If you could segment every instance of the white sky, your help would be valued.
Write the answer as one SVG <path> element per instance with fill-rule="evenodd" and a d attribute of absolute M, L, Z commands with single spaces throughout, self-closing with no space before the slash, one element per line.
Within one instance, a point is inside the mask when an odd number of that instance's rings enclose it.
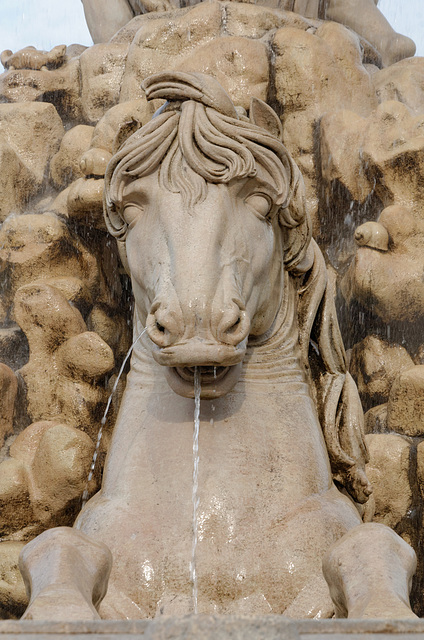
<path fill-rule="evenodd" d="M 24 46 L 31 45 L 47 50 L 58 44 L 68 44 L 77 43 L 87 45 L 92 43 L 85 21 L 81 0 L 0 0 L 0 50 L 9 49 L 15 52 Z M 380 0 L 379 6 L 394 28 L 399 32 L 409 36 L 414 40 L 417 46 L 417 55 L 424 55 L 424 0 Z"/>

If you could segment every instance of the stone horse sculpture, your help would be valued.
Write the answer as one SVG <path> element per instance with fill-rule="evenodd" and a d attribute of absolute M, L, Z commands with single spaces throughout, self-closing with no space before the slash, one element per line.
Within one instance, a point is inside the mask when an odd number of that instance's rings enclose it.
<path fill-rule="evenodd" d="M 148 327 L 134 348 L 131 369 L 105 468 L 102 489 L 86 505 L 73 528 L 47 530 L 24 548 L 20 566 L 32 596 L 25 617 L 50 619 L 93 618 L 101 616 L 108 618 L 136 618 L 191 611 L 192 603 L 190 568 L 192 549 L 192 455 L 194 371 L 197 366 L 201 384 L 199 488 L 197 563 L 199 612 L 212 613 L 279 613 L 291 617 L 330 617 L 335 610 L 322 569 L 322 561 L 338 615 L 356 617 L 412 617 L 408 597 L 415 561 L 413 550 L 385 525 L 362 524 L 356 503 L 365 503 L 371 492 L 364 470 L 367 455 L 362 432 L 362 410 L 354 383 L 348 373 L 323 257 L 311 236 L 300 172 L 282 143 L 279 119 L 269 106 L 253 98 L 248 119 L 212 77 L 176 72 L 157 74 L 145 81 L 146 96 L 168 100 L 151 121 L 130 137 L 112 159 L 106 173 L 105 211 L 109 231 L 117 238 L 122 260 L 133 280 L 135 337 Z"/>

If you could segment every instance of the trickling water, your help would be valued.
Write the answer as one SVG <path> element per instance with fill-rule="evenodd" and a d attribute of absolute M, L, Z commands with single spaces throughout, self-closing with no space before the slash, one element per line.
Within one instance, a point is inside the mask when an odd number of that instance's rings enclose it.
<path fill-rule="evenodd" d="M 199 499 L 198 498 L 198 481 L 199 459 L 199 438 L 200 416 L 200 402 L 201 386 L 200 373 L 199 368 L 195 366 L 194 379 L 195 406 L 194 415 L 193 448 L 193 486 L 192 493 L 193 515 L 192 526 L 193 530 L 192 553 L 190 568 L 190 575 L 192 587 L 193 610 L 196 615 L 198 612 L 198 586 L 196 565 L 196 561 L 198 537 L 198 527 L 197 512 Z"/>
<path fill-rule="evenodd" d="M 101 425 L 99 430 L 95 448 L 86 485 L 82 497 L 82 508 L 84 507 L 88 499 L 89 485 L 92 479 L 94 472 L 98 455 L 104 427 L 113 397 L 116 391 L 118 384 L 127 362 L 136 344 L 148 328 L 145 327 L 131 345 L 124 359 L 108 399 L 104 414 L 101 420 Z"/>

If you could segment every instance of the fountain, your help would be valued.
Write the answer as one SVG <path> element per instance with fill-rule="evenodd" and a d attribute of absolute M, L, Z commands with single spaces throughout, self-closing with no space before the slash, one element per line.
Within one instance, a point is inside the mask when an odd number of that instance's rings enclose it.
<path fill-rule="evenodd" d="M 124 24 L 109 42 L 42 53 L 30 50 L 2 56 L 0 119 L 3 198 L 0 258 L 4 275 L 0 353 L 4 401 L 0 477 L 2 514 L 0 606 L 4 619 L 21 616 L 29 603 L 17 568 L 18 554 L 31 598 L 23 623 L 2 623 L 6 633 L 43 620 L 138 619 L 191 613 L 227 615 L 230 627 L 234 616 L 278 614 L 273 623 L 258 617 L 274 630 L 288 618 L 410 618 L 408 599 L 416 548 L 420 564 L 421 486 L 424 466 L 422 394 L 422 229 L 420 168 L 424 103 L 419 80 L 423 60 L 411 57 L 412 45 L 381 22 L 377 35 L 334 2 L 323 8 L 299 3 L 276 7 L 210 1 L 186 7 L 153 7 Z M 133 356 L 125 393 L 117 371 L 130 346 L 130 320 L 134 310 Z M 416 613 L 421 615 L 422 569 L 419 563 L 411 598 Z M 366 413 L 364 438 L 360 403 L 346 364 L 356 381 Z M 334 309 L 335 296 L 348 356 L 346 360 Z M 75 522 L 84 492 L 91 497 Z M 402 628 L 423 632 L 413 619 Z M 109 449 L 101 492 L 100 470 Z M 287 637 L 303 628 L 285 625 Z M 93 456 L 99 461 L 87 484 Z M 132 277 L 133 304 L 125 271 Z M 326 258 L 311 239 L 311 229 Z M 104 189 L 107 217 L 102 218 Z"/>

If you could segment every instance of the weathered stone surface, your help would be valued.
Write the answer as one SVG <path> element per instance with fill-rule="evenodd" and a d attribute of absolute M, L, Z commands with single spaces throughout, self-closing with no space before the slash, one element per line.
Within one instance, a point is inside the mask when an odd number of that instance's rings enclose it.
<path fill-rule="evenodd" d="M 147 101 L 144 95 L 138 99 L 122 102 L 108 110 L 95 127 L 92 142 L 92 148 L 107 150 L 110 154 L 115 153 L 125 138 L 121 138 L 120 131 L 124 128 L 125 137 L 131 135 L 138 128 L 150 121 L 156 109 L 163 104 L 162 100 Z"/>
<path fill-rule="evenodd" d="M 19 368 L 27 361 L 29 354 L 28 345 L 24 335 L 20 328 L 17 325 L 5 328 L 0 328 L 0 361 L 9 367 L 14 371 Z"/>
<path fill-rule="evenodd" d="M 44 182 L 49 161 L 58 148 L 60 141 L 64 134 L 64 129 L 60 118 L 53 105 L 42 103 L 11 104 L 0 104 L 0 184 L 3 194 L 0 206 L 0 219 L 1 223 L 11 212 L 17 213 L 21 211 L 25 202 L 32 196 L 36 194 Z"/>
<path fill-rule="evenodd" d="M 160 617 L 153 620 L 132 620 L 118 621 L 106 620 L 87 622 L 76 622 L 0 621 L 0 633 L 13 637 L 18 634 L 22 640 L 29 640 L 49 634 L 58 637 L 71 635 L 77 640 L 88 638 L 92 640 L 103 640 L 106 635 L 117 640 L 127 640 L 127 638 L 145 636 L 152 640 L 196 640 L 200 637 L 204 640 L 215 640 L 218 634 L 221 640 L 319 640 L 323 638 L 346 640 L 356 635 L 367 640 L 404 640 L 402 636 L 419 639 L 424 632 L 424 624 L 422 620 L 385 621 L 369 620 L 288 620 L 283 616 L 259 616 L 255 617 L 190 615 L 182 617 Z"/>
<path fill-rule="evenodd" d="M 325 114 L 339 111 L 342 107 L 350 109 L 360 116 L 367 116 L 377 105 L 377 101 L 370 77 L 362 65 L 359 40 L 354 34 L 336 23 L 323 23 L 314 34 L 294 28 L 278 29 L 273 40 L 273 49 L 275 53 L 275 86 L 276 98 L 281 108 L 284 133 L 284 142 L 301 168 L 306 184 L 308 201 L 312 212 L 317 213 L 317 169 L 314 148 L 317 125 Z M 315 218 L 316 230 L 320 226 Z"/>
<path fill-rule="evenodd" d="M 46 531 L 26 546 L 20 555 L 19 564 L 26 585 L 31 594 L 31 599 L 22 619 L 35 620 L 57 619 L 58 615 L 65 620 L 88 620 L 99 619 L 96 608 L 104 596 L 112 564 L 112 556 L 106 545 L 98 541 L 93 540 L 76 529 L 62 527 Z M 71 582 L 76 582 L 80 588 L 72 591 L 66 587 Z M 67 603 L 66 609 L 63 602 Z"/>
<path fill-rule="evenodd" d="M 2 292 L 2 320 L 8 317 L 13 317 L 12 304 L 17 289 L 36 280 L 71 277 L 80 279 L 92 296 L 99 297 L 99 276 L 96 260 L 77 237 L 69 231 L 64 223 L 55 214 L 47 213 L 41 215 L 31 214 L 9 218 L 3 225 L 0 231 L 0 271 L 4 284 Z"/>
<path fill-rule="evenodd" d="M 59 637 L 70 635 L 76 639 L 103 640 L 106 635 L 117 640 L 126 640 L 132 637 L 146 636 L 151 640 L 196 640 L 200 637 L 204 640 L 215 640 L 219 634 L 220 640 L 320 640 L 324 638 L 344 640 L 357 636 L 369 640 L 399 640 L 405 638 L 420 638 L 424 632 L 424 624 L 422 620 L 396 620 L 388 621 L 366 620 L 288 620 L 283 616 L 259 616 L 255 617 L 190 615 L 182 617 L 160 617 L 153 620 L 132 620 L 118 621 L 106 620 L 86 622 L 0 621 L 0 633 L 13 637 L 17 635 L 24 640 L 29 640 L 49 634 L 56 639 L 55 634 Z"/>
<path fill-rule="evenodd" d="M 0 187 L 2 194 L 0 205 L 0 222 L 4 221 L 10 213 L 21 211 L 28 196 L 36 192 L 38 188 L 34 177 L 28 168 L 26 167 L 17 154 L 6 141 L 0 139 Z"/>
<path fill-rule="evenodd" d="M 44 67 L 49 68 L 55 68 L 61 66 L 65 62 L 66 54 L 66 45 L 58 45 L 50 51 L 41 51 L 32 46 L 29 46 L 20 50 L 14 54 L 9 50 L 3 51 L 1 55 L 1 62 L 5 69 L 29 69 L 40 70 Z"/>
<path fill-rule="evenodd" d="M 395 100 L 403 103 L 418 114 L 424 112 L 424 86 L 422 82 L 422 78 L 424 70 L 424 58 L 420 57 L 416 57 L 403 60 L 385 69 L 380 70 L 373 75 L 373 81 L 379 101 L 383 102 L 387 100 Z"/>
<path fill-rule="evenodd" d="M 152 20 L 146 20 L 136 34 L 130 49 L 123 79 L 120 100 L 126 102 L 142 95 L 141 81 L 155 72 L 171 69 L 202 72 L 214 75 L 236 103 L 247 109 L 252 95 L 266 100 L 269 75 L 269 68 L 266 45 L 256 40 L 249 40 L 239 37 L 220 37 L 223 17 L 220 3 L 200 3 L 187 12 L 167 13 Z M 253 9 L 251 22 L 254 26 L 256 13 Z M 250 10 L 246 4 L 246 17 Z"/>
<path fill-rule="evenodd" d="M 26 540 L 47 528 L 63 524 L 71 525 L 81 505 L 81 497 L 86 486 L 94 449 L 94 443 L 87 434 L 66 424 L 50 420 L 33 423 L 18 435 L 10 448 L 10 457 L 0 464 L 0 501 L 2 505 L 11 504 L 4 509 L 12 509 L 13 513 L 2 523 L 2 536 L 7 539 Z M 94 491 L 97 480 L 93 479 L 89 488 L 90 492 Z"/>
<path fill-rule="evenodd" d="M 390 393 L 388 405 L 388 429 L 410 436 L 420 436 L 424 435 L 424 365 L 417 365 L 412 368 L 403 372 L 398 376 L 393 385 Z"/>
<path fill-rule="evenodd" d="M 106 229 L 103 216 L 103 201 L 104 179 L 90 178 L 81 177 L 70 185 L 67 195 L 67 213 L 70 219 L 74 219 L 88 226 L 105 230 Z"/>
<path fill-rule="evenodd" d="M 399 205 L 392 205 L 383 210 L 376 224 L 388 233 L 389 239 L 388 251 L 383 251 L 373 247 L 374 239 L 372 233 L 368 241 L 361 240 L 350 266 L 341 283 L 341 290 L 347 302 L 357 301 L 377 315 L 386 323 L 417 322 L 422 318 L 424 306 L 424 283 L 422 277 L 424 266 L 424 220 L 420 219 L 417 212 Z M 417 197 L 415 192 L 411 187 L 411 197 Z M 362 229 L 363 225 L 357 231 Z"/>
<path fill-rule="evenodd" d="M 421 497 L 421 499 L 424 499 L 424 441 L 421 441 L 417 447 L 417 476 Z"/>
<path fill-rule="evenodd" d="M 419 178 L 422 169 L 424 140 L 423 129 L 424 115 L 418 115 L 401 102 L 390 100 L 381 104 L 370 115 L 351 109 L 348 113 L 342 110 L 324 115 L 321 128 L 321 140 L 322 174 L 325 181 L 329 183 L 338 181 L 347 189 L 354 200 L 362 202 L 373 192 L 379 197 L 384 206 L 398 204 L 410 209 L 420 219 L 424 188 Z"/>
<path fill-rule="evenodd" d="M 355 345 L 352 350 L 349 369 L 357 385 L 362 401 L 366 407 L 377 404 L 387 402 L 390 390 L 395 379 L 401 372 L 410 369 L 414 363 L 405 348 L 399 345 L 392 345 L 378 337 L 370 335 L 361 342 Z"/>
<path fill-rule="evenodd" d="M 92 310 L 87 320 L 87 327 L 92 331 L 99 335 L 110 347 L 118 360 L 125 356 L 131 344 L 131 334 L 128 320 L 122 315 L 117 315 L 111 316 L 109 310 L 101 306 L 95 305 Z"/>
<path fill-rule="evenodd" d="M 27 337 L 30 347 L 30 359 L 19 372 L 27 385 L 28 413 L 32 421 L 56 419 L 81 429 L 95 438 L 105 401 L 105 390 L 96 384 L 96 380 L 114 367 L 114 358 L 109 346 L 95 333 L 87 332 L 85 323 L 81 315 L 58 289 L 47 284 L 31 284 L 20 288 L 15 299 L 15 311 L 17 320 Z"/>
<path fill-rule="evenodd" d="M 80 57 L 81 87 L 82 85 L 81 96 L 84 121 L 89 124 L 96 124 L 105 113 L 109 109 L 118 103 L 120 94 L 121 84 L 126 63 L 128 50 L 128 44 L 110 44 L 97 44 L 87 49 Z"/>
<path fill-rule="evenodd" d="M 270 72 L 268 65 L 274 61 L 273 54 L 266 39 L 261 42 L 257 39 L 265 36 L 268 29 L 286 27 L 288 23 L 293 30 L 322 41 L 311 53 L 320 55 L 325 48 L 326 54 L 320 57 L 322 65 L 312 66 L 314 71 L 304 75 L 308 84 L 307 100 L 301 116 L 296 120 L 294 111 L 287 110 L 287 123 L 293 116 L 293 126 L 291 130 L 286 129 L 286 141 L 292 142 L 307 177 L 309 203 L 312 209 L 317 200 L 317 188 L 319 184 L 319 177 L 317 169 L 317 150 L 314 143 L 321 116 L 328 109 L 338 109 L 340 105 L 340 95 L 335 99 L 331 94 L 334 88 L 343 93 L 344 106 L 359 113 L 367 115 L 374 98 L 371 90 L 361 104 L 359 96 L 362 89 L 367 85 L 360 59 L 358 41 L 339 26 L 322 25 L 317 21 L 311 24 L 295 16 L 292 20 L 282 23 L 277 20 L 278 13 L 267 9 L 262 15 L 256 6 L 245 10 L 237 5 L 219 5 L 219 30 L 208 40 L 205 35 L 213 24 L 216 10 L 211 7 L 212 3 L 205 3 L 201 9 L 189 9 L 173 14 L 178 16 L 178 20 L 170 16 L 159 16 L 154 19 L 144 18 L 138 23 L 146 31 L 138 51 L 140 66 L 150 64 L 150 57 L 161 56 L 163 61 L 171 58 L 177 69 L 188 68 L 211 72 L 221 80 L 236 101 L 248 104 L 249 94 L 253 92 L 266 98 L 269 90 L 268 83 Z M 122 319 L 116 315 L 114 306 L 112 322 L 102 317 L 112 313 L 103 294 L 99 280 L 103 280 L 103 273 L 99 276 L 100 267 L 95 270 L 96 283 L 91 281 L 88 274 L 72 273 L 72 277 L 62 275 L 59 269 L 50 276 L 47 275 L 47 267 L 43 266 L 41 278 L 45 278 L 44 283 L 34 282 L 34 277 L 28 280 L 22 278 L 12 291 L 15 292 L 18 286 L 32 282 L 31 286 L 42 287 L 35 291 L 37 296 L 44 287 L 49 287 L 50 302 L 42 294 L 33 308 L 34 298 L 29 301 L 28 291 L 18 290 L 17 303 L 21 313 L 21 323 L 26 324 L 22 317 L 27 313 L 28 321 L 25 326 L 30 338 L 32 353 L 27 368 L 23 367 L 23 375 L 29 384 L 29 398 L 33 392 L 41 392 L 41 380 L 47 381 L 47 405 L 52 404 L 55 415 L 48 413 L 50 407 L 37 417 L 68 418 L 74 425 L 75 419 L 81 428 L 91 429 L 95 422 L 93 415 L 98 413 L 106 395 L 98 393 L 97 383 L 114 365 L 107 347 L 100 338 L 88 331 L 84 322 L 77 320 L 72 308 L 66 300 L 71 300 L 85 316 L 91 311 L 89 318 L 90 328 L 99 327 L 107 339 L 118 349 L 122 343 L 121 335 Z M 20 483 L 24 497 L 28 492 L 27 515 L 33 513 L 36 526 L 47 526 L 63 515 L 71 503 L 76 500 L 81 490 L 83 470 L 74 464 L 73 453 L 67 459 L 57 460 L 60 456 L 56 449 L 56 444 L 60 444 L 64 450 L 74 451 L 80 446 L 82 456 L 89 457 L 87 451 L 93 445 L 86 434 L 69 432 L 72 426 L 55 424 L 47 429 L 38 429 L 38 443 L 34 451 L 30 469 L 26 463 L 12 465 L 8 460 L 10 474 L 4 473 L 5 496 L 12 495 L 11 506 L 16 505 L 15 524 L 24 532 L 25 526 L 19 522 L 21 506 L 16 497 L 17 493 L 16 488 Z M 73 185 L 66 192 L 66 202 L 63 193 L 60 202 L 56 199 L 58 210 L 73 218 L 72 227 L 77 228 L 82 221 L 86 226 L 102 226 L 86 215 L 88 211 L 100 213 L 100 188 L 101 180 L 93 180 L 93 176 L 101 179 L 106 165 L 106 155 L 98 154 L 98 149 L 104 149 L 109 153 L 115 152 L 127 133 L 143 124 L 142 119 L 134 118 L 127 110 L 124 114 L 123 130 L 119 131 L 118 119 L 110 119 L 108 132 L 106 125 L 98 137 L 102 144 L 98 147 L 92 146 L 84 157 L 84 164 L 79 167 L 85 177 L 72 192 Z M 92 54 L 86 54 L 82 66 L 86 66 L 82 76 L 85 93 L 90 92 L 90 82 L 94 91 L 92 100 L 90 95 L 86 105 L 85 118 L 93 124 L 108 104 L 114 104 L 119 98 L 120 82 L 124 67 L 124 53 L 127 49 L 127 44 L 123 45 L 115 43 L 111 49 L 106 46 L 102 53 L 109 51 L 110 57 L 100 62 L 100 57 L 93 48 Z M 419 235 L 405 230 L 403 224 L 394 225 L 390 235 L 383 223 L 378 221 L 378 229 L 386 231 L 381 236 L 375 235 L 377 225 L 367 241 L 360 246 L 388 253 L 394 247 L 406 246 L 404 240 L 414 234 L 417 241 L 415 255 L 419 255 Z M 99 248 L 96 255 L 103 255 L 105 260 L 112 263 L 104 234 L 86 228 L 91 242 L 96 242 Z M 37 485 L 31 474 L 42 477 L 45 468 L 52 469 L 55 477 L 70 488 L 65 492 L 55 486 L 53 481 Z M 252 596 L 239 603 L 239 611 L 256 611 L 255 607 L 269 606 L 261 595 Z M 10 316 L 10 300 L 13 294 L 6 287 L 5 309 L 2 317 L 7 320 Z M 296 90 L 297 74 L 303 72 L 306 65 L 302 63 L 290 70 L 294 77 L 291 87 Z M 340 440 L 343 446 L 355 430 L 360 431 L 360 419 L 350 433 L 344 431 Z M 22 248 L 17 234 L 13 243 L 7 247 L 10 255 Z M 318 100 L 312 95 L 315 90 L 314 83 L 322 79 L 322 68 L 329 70 L 317 92 Z M 372 402 L 376 398 L 387 397 L 387 388 L 382 391 L 377 383 Z M 161 40 L 154 24 L 161 19 L 166 31 Z M 172 47 L 177 47 L 178 40 L 186 45 L 181 56 L 177 55 L 180 50 L 172 52 Z M 281 60 L 289 52 L 290 42 L 278 51 Z M 52 395 L 51 388 L 53 384 L 53 369 L 56 373 L 57 396 Z M 422 301 L 418 293 L 414 299 L 414 315 Z M 162 401 L 158 412 L 154 412 L 155 419 L 164 413 L 165 406 Z M 193 25 L 194 41 L 198 35 L 199 45 L 196 50 L 191 44 Z M 293 92 L 288 91 L 289 96 L 288 107 L 291 100 L 302 102 Z M 154 336 L 151 328 L 155 325 L 159 334 L 162 325 L 158 322 L 154 325 L 149 325 L 150 337 Z M 415 200 L 411 217 L 419 218 Z M 119 59 L 118 73 L 112 68 L 114 59 Z M 48 260 L 57 261 L 57 253 L 52 250 Z M 200 18 L 203 14 L 212 16 L 212 20 L 203 22 Z M 48 495 L 48 490 L 53 488 L 55 492 L 53 503 Z M 161 602 L 176 601 L 173 593 Z M 80 411 L 74 409 L 75 405 L 84 407 L 84 403 L 91 406 Z M 80 265 L 84 260 L 80 253 L 74 263 Z M 302 602 L 303 609 L 311 611 L 305 598 Z M 46 332 L 46 340 L 40 338 L 40 327 Z M 94 197 L 90 199 L 90 188 L 96 186 Z M 418 277 L 421 263 L 414 272 L 413 279 Z M 246 71 L 244 67 L 248 67 L 249 83 L 245 83 Z M 400 301 L 399 307 L 407 307 L 405 298 Z M 354 454 L 361 448 L 362 442 L 361 438 L 355 449 Z M 179 18 L 190 14 L 191 18 L 185 22 Z M 55 76 L 58 82 L 65 77 L 63 73 Z M 358 455 L 367 456 L 363 446 Z M 314 582 L 314 588 L 321 588 L 319 580 Z M 61 237 L 54 249 L 64 244 Z M 337 74 L 344 79 L 337 86 Z M 318 558 L 316 547 L 311 558 Z M 398 197 L 403 197 L 407 192 L 406 187 Z M 159 342 L 164 336 L 159 336 L 158 348 L 164 346 Z M 325 528 L 332 518 L 325 518 Z M 263 405 L 262 411 L 265 415 L 268 407 Z M 253 409 L 248 414 L 249 421 L 254 413 Z M 199 18 L 197 22 L 193 18 L 194 11 Z M 132 70 L 134 80 L 136 76 L 135 65 Z M 343 348 L 338 354 L 343 361 Z M 308 420 L 303 420 L 302 425 L 310 424 Z M 366 487 L 366 480 L 364 475 L 362 485 Z M 188 26 L 188 34 L 181 30 Z M 84 196 L 83 189 L 87 189 L 88 196 Z M 27 526 L 26 533 L 17 535 L 30 535 Z M 327 535 L 327 527 L 320 537 Z M 78 153 L 74 150 L 73 163 Z M 344 395 L 341 404 L 348 401 Z M 275 102 L 275 95 L 270 95 L 271 100 Z M 55 305 L 61 313 L 56 315 Z M 149 194 L 156 191 L 156 184 Z M 258 251 L 255 251 L 255 261 L 258 257 Z M 308 535 L 310 538 L 312 529 L 308 529 Z M 34 491 L 38 485 L 39 495 Z M 307 528 L 300 525 L 299 531 Z M 282 456 L 286 457 L 286 446 Z M 324 486 L 328 486 L 328 482 L 324 479 Z M 163 464 L 161 459 L 156 468 Z M 141 57 L 141 50 L 147 55 Z M 385 190 L 381 186 L 380 195 Z M 400 233 L 396 237 L 396 227 Z M 275 424 L 270 419 L 267 424 Z M 241 19 L 244 12 L 247 18 Z M 167 49 L 170 44 L 171 55 Z M 147 245 L 145 253 L 151 248 Z M 5 264 L 8 263 L 9 258 L 5 258 Z M 110 264 L 104 271 L 110 270 Z M 63 292 L 62 298 L 57 292 Z M 97 305 L 92 309 L 93 301 Z M 328 317 L 323 313 L 324 321 Z M 309 469 L 308 465 L 304 465 L 304 469 Z M 214 533 L 218 536 L 218 527 Z M 246 35 L 254 40 L 247 40 Z M 148 376 L 143 381 L 143 388 Z M 62 405 L 59 398 L 64 398 Z M 30 262 L 26 261 L 26 269 Z M 35 89 L 38 81 L 36 76 Z M 64 251 L 62 257 L 68 252 Z M 172 410 L 173 420 L 175 414 Z M 166 331 L 170 331 L 168 325 Z"/>
<path fill-rule="evenodd" d="M 22 530 L 30 523 L 32 523 L 32 512 L 29 491 L 28 473 L 25 465 L 18 460 L 10 458 L 3 461 L 0 465 L 0 506 L 2 517 L 0 524 L 0 535 L 2 538 L 8 535 L 12 532 Z"/>
<path fill-rule="evenodd" d="M 90 148 L 94 128 L 86 125 L 77 125 L 65 133 L 58 152 L 53 157 L 50 164 L 50 175 L 54 185 L 58 188 L 66 187 L 69 183 L 78 178 L 83 176 L 83 172 L 80 167 L 80 161 L 82 154 Z"/>
<path fill-rule="evenodd" d="M 367 466 L 367 474 L 374 488 L 375 506 L 374 520 L 395 528 L 407 514 L 412 501 L 412 493 L 409 482 L 410 452 L 410 443 L 404 438 L 394 434 L 368 434 L 366 438 L 370 456 L 370 461 Z"/>
<path fill-rule="evenodd" d="M 386 619 L 417 619 L 408 606 L 412 580 L 417 564 L 416 555 L 412 548 L 389 528 L 377 523 L 365 523 L 352 529 L 336 542 L 323 559 L 323 573 L 329 585 L 331 595 L 335 605 L 335 615 L 342 618 L 373 619 L 378 618 L 384 610 Z"/>
<path fill-rule="evenodd" d="M 3 541 L 0 545 L 0 615 L 4 614 L 8 617 L 20 617 L 27 606 L 28 600 L 24 583 L 19 569 L 18 562 L 19 554 L 25 544 L 21 542 Z"/>
<path fill-rule="evenodd" d="M 249 4 L 233 2 L 222 3 L 225 13 L 225 27 L 228 35 L 233 36 L 257 39 L 261 38 L 267 34 L 270 30 L 278 28 L 287 27 L 304 30 L 311 29 L 313 23 L 309 20 L 300 15 L 291 11 L 283 11 L 283 6 L 276 9 L 269 6 L 261 6 L 258 4 Z"/>
<path fill-rule="evenodd" d="M 387 403 L 384 403 L 371 408 L 365 413 L 364 420 L 364 428 L 366 434 L 378 433 L 382 433 L 387 432 Z"/>
<path fill-rule="evenodd" d="M 23 103 L 11 105 L 0 104 L 0 135 L 14 150 L 33 175 L 37 185 L 41 185 L 45 177 L 46 169 L 49 161 L 58 148 L 64 133 L 63 124 L 56 110 L 51 104 L 43 103 Z"/>
<path fill-rule="evenodd" d="M 38 70 L 22 69 L 8 71 L 0 76 L 0 97 L 4 102 L 19 103 L 29 103 L 33 101 L 44 101 L 44 103 L 52 102 L 63 119 L 78 120 L 81 116 L 80 77 L 79 58 L 69 60 L 64 66 L 50 70 L 46 69 Z"/>
<path fill-rule="evenodd" d="M 15 374 L 9 367 L 2 363 L 0 363 L 0 449 L 3 445 L 5 438 L 13 432 L 13 420 L 16 396 L 17 392 L 17 380 Z"/>

